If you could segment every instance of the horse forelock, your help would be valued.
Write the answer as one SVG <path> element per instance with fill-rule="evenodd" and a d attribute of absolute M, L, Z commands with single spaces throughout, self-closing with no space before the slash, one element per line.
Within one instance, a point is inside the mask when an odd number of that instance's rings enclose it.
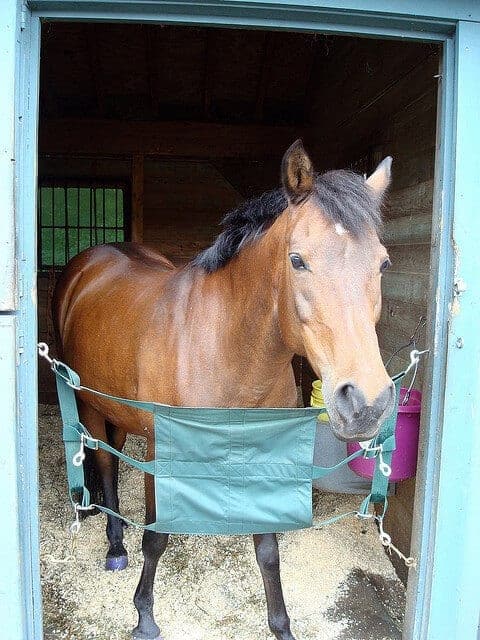
<path fill-rule="evenodd" d="M 289 202 L 282 188 L 264 193 L 258 197 L 248 200 L 226 214 L 221 223 L 224 228 L 212 245 L 196 256 L 191 264 L 211 273 L 226 265 L 245 246 L 260 237 L 287 208 Z M 381 208 L 382 202 L 372 189 L 368 187 L 363 176 L 349 170 L 335 170 L 316 176 L 314 193 L 311 195 L 328 218 L 356 237 L 360 235 L 367 229 L 372 227 L 378 234 L 382 228 Z"/>

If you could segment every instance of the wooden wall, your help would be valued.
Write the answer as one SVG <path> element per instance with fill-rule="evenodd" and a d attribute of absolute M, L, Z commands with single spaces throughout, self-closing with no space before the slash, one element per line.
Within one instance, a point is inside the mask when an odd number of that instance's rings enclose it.
<path fill-rule="evenodd" d="M 332 85 L 332 101 L 326 102 L 319 97 L 311 110 L 316 141 L 315 152 L 318 159 L 327 154 L 326 166 L 333 157 L 336 166 L 358 165 L 358 161 L 367 158 L 376 161 L 387 155 L 393 156 L 393 180 L 385 212 L 384 241 L 391 257 L 392 267 L 383 278 L 383 309 L 377 329 L 381 350 L 385 360 L 400 346 L 407 343 L 421 316 L 427 315 L 430 254 L 435 144 L 438 59 L 438 49 L 429 45 L 410 48 L 402 43 L 365 40 L 353 47 L 347 42 L 337 51 L 331 65 L 324 69 L 324 81 Z M 405 552 L 409 551 L 412 525 L 415 479 L 398 484 L 396 495 L 390 501 L 386 527 L 392 534 L 397 545 Z M 408 349 L 392 359 L 391 372 L 401 370 L 409 353 Z M 425 328 L 418 333 L 418 347 L 425 348 Z M 406 578 L 405 566 L 392 558 L 402 578 Z M 421 366 L 415 387 L 422 390 L 423 372 Z M 339 74 L 338 68 L 343 68 L 345 74 Z"/>
<path fill-rule="evenodd" d="M 211 162 L 147 160 L 145 165 L 143 241 L 157 248 L 176 264 L 181 264 L 189 260 L 201 250 L 209 245 L 219 231 L 219 222 L 223 215 L 242 200 L 242 196 L 221 174 Z"/>

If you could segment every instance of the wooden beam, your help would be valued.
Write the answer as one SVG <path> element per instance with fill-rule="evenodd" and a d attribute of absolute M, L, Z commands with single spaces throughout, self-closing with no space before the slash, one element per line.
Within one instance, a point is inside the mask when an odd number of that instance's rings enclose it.
<path fill-rule="evenodd" d="M 303 137 L 308 142 L 304 128 L 289 126 L 243 125 L 231 125 L 214 123 L 178 122 L 160 122 L 72 119 L 44 120 L 40 125 L 39 138 L 39 153 L 64 155 L 133 156 L 138 154 L 171 158 L 231 158 L 270 159 L 281 158 L 288 146 L 299 137 Z"/>
<path fill-rule="evenodd" d="M 139 242 L 143 242 L 143 220 L 144 198 L 144 156 L 140 154 L 135 154 L 132 160 L 132 196 L 131 227 L 131 237 L 132 241 Z"/>

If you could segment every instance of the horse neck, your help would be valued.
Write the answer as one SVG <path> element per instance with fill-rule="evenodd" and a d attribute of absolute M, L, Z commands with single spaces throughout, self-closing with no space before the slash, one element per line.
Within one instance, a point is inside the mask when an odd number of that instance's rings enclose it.
<path fill-rule="evenodd" d="M 294 354 L 286 345 L 280 328 L 279 307 L 284 299 L 285 277 L 284 252 L 288 222 L 286 214 L 282 214 L 259 239 L 244 247 L 235 258 L 230 261 L 220 273 L 224 280 L 223 288 L 235 311 L 233 338 L 246 349 L 253 348 L 256 354 L 260 354 L 276 366 L 280 362 L 290 362 Z"/>

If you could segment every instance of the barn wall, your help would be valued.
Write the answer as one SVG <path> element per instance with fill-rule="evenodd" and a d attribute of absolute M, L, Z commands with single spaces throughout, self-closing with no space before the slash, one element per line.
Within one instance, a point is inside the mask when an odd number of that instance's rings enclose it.
<path fill-rule="evenodd" d="M 209 244 L 218 233 L 218 224 L 223 215 L 242 200 L 242 196 L 221 174 L 211 162 L 146 160 L 145 165 L 143 238 L 145 243 L 157 248 L 176 264 L 185 263 Z"/>
<path fill-rule="evenodd" d="M 392 270 L 385 276 L 383 309 L 378 329 L 380 345 L 384 354 L 389 357 L 396 348 L 408 342 L 421 316 L 427 316 L 433 194 L 436 112 L 436 90 L 432 88 L 394 115 L 389 131 L 392 141 L 390 153 L 397 159 L 395 177 L 389 201 L 385 234 L 385 240 L 392 262 Z M 415 487 L 415 480 L 411 479 L 399 484 L 396 495 L 391 501 L 386 524 L 389 531 L 394 532 L 400 548 L 409 551 L 412 528 Z M 391 369 L 396 372 L 403 367 L 409 348 L 392 360 Z M 421 349 L 426 347 L 426 336 L 423 328 L 418 334 L 418 343 Z M 420 367 L 416 388 L 423 389 L 423 367 Z M 404 579 L 408 571 L 401 562 L 396 562 L 397 569 Z"/>
<path fill-rule="evenodd" d="M 364 40 L 352 51 L 348 43 L 335 56 L 337 64 L 345 69 L 346 78 L 333 66 L 325 68 L 323 82 L 332 82 L 332 101 L 325 104 L 321 101 L 312 108 L 314 135 L 317 141 L 314 150 L 317 159 L 325 153 L 334 166 L 352 166 L 367 170 L 387 154 L 393 156 L 393 180 L 385 212 L 384 241 L 391 257 L 392 267 L 383 277 L 383 309 L 377 329 L 381 350 L 385 360 L 398 348 L 408 342 L 420 318 L 427 315 L 431 232 L 436 119 L 436 99 L 438 64 L 438 51 L 429 44 L 412 50 L 401 43 Z M 394 534 L 395 543 L 405 551 L 409 551 L 412 526 L 415 479 L 398 484 L 396 495 L 389 502 L 387 529 Z M 401 370 L 409 353 L 408 349 L 393 358 L 390 368 L 392 372 Z M 420 348 L 425 346 L 425 329 L 420 329 L 417 342 Z M 405 566 L 392 558 L 402 578 L 406 578 Z M 423 372 L 421 366 L 415 387 L 422 390 Z"/>

